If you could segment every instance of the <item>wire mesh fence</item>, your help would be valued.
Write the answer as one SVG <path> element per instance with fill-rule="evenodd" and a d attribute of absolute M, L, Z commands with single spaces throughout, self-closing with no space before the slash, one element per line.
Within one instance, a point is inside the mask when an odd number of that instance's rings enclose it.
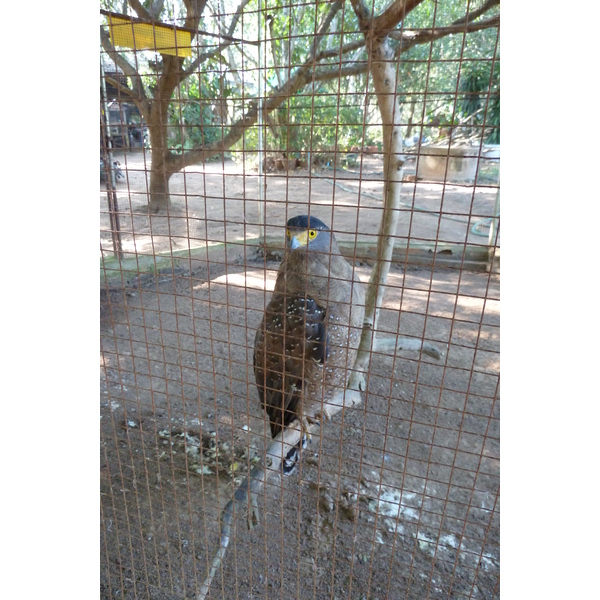
<path fill-rule="evenodd" d="M 499 587 L 499 2 L 284 2 L 223 0 L 203 3 L 102 3 L 101 17 L 100 86 L 101 341 L 101 598 L 265 598 L 296 599 L 498 598 Z M 302 306 L 294 316 L 305 332 L 292 339 L 304 349 L 293 356 L 291 324 L 277 336 L 260 323 L 280 291 L 283 309 Z M 260 395 L 299 399 L 289 430 L 274 436 Z M 285 224 L 301 214 L 320 219 L 328 230 L 308 220 L 305 233 Z M 337 336 L 335 320 L 353 312 L 361 317 Z M 262 342 L 274 364 L 257 363 L 256 349 Z M 294 253 L 307 259 L 294 271 L 290 262 Z M 347 345 L 355 330 L 358 359 Z M 297 458 L 289 475 L 281 463 Z M 277 281 L 278 270 L 286 271 L 286 284 Z"/>

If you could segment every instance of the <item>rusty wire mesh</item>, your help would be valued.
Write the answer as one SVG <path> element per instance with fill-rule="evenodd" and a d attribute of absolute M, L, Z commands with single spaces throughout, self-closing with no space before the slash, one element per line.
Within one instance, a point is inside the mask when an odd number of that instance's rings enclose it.
<path fill-rule="evenodd" d="M 286 98 L 279 111 L 265 114 L 260 147 L 256 121 L 234 145 L 174 172 L 169 181 L 169 204 L 148 211 L 153 191 L 150 126 L 135 101 L 135 84 L 105 45 L 101 52 L 101 401 L 101 598 L 197 598 L 218 546 L 221 511 L 242 479 L 262 457 L 270 440 L 258 399 L 252 367 L 254 336 L 274 285 L 288 217 L 311 213 L 332 226 L 343 252 L 366 284 L 376 257 L 379 224 L 383 214 L 384 173 L 376 97 L 366 76 L 351 85 L 318 86 L 309 78 L 298 99 Z M 362 404 L 338 414 L 303 453 L 298 473 L 268 482 L 259 500 L 261 524 L 251 532 L 237 509 L 230 547 L 207 598 L 379 598 L 499 598 L 499 147 L 485 142 L 498 126 L 486 119 L 499 91 L 480 92 L 480 117 L 454 125 L 465 94 L 459 86 L 461 70 L 500 64 L 497 38 L 486 55 L 463 40 L 458 60 L 435 56 L 433 42 L 426 44 L 425 57 L 394 58 L 399 74 L 424 66 L 422 85 L 398 90 L 403 134 L 420 138 L 405 147 L 404 181 L 392 262 L 376 332 L 422 340 L 442 350 L 440 359 L 422 352 L 372 353 Z M 199 145 L 219 142 L 262 99 L 281 91 L 275 77 L 291 77 L 306 57 L 294 57 L 275 74 L 270 47 L 257 65 L 258 40 L 274 44 L 271 15 L 324 14 L 324 6 L 244 3 L 237 29 L 227 30 L 238 6 L 215 2 L 192 43 L 193 55 L 216 52 L 175 89 L 163 127 L 173 157 L 182 156 Z M 178 59 L 147 50 L 118 48 L 119 54 L 141 72 L 148 97 L 157 97 L 161 68 Z M 328 68 L 341 72 L 345 65 L 325 35 Z M 464 134 L 459 155 L 436 152 Z M 316 39 L 319 20 L 315 16 L 313 30 L 294 40 Z M 310 133 L 304 146 L 294 145 L 302 128 Z M 456 73 L 451 82 L 435 83 L 449 69 Z M 101 18 L 105 31 L 113 13 L 104 11 Z M 360 141 L 351 144 L 347 132 L 358 130 Z M 341 19 L 327 35 L 340 34 Z M 339 13 L 350 19 L 350 2 Z M 185 28 L 185 21 L 173 18 L 168 22 Z M 359 32 L 342 42 L 358 43 Z M 370 62 L 361 54 L 352 65 Z M 464 1 L 463 14 L 476 9 Z"/>

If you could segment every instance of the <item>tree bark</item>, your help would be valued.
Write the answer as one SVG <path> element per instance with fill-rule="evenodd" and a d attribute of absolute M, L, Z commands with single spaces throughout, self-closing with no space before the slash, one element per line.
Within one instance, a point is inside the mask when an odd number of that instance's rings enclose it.
<path fill-rule="evenodd" d="M 148 127 L 152 151 L 150 182 L 150 188 L 149 211 L 156 212 L 170 208 L 169 183 L 170 177 L 179 170 L 175 164 L 175 155 L 168 149 L 168 110 L 171 99 L 181 79 L 181 70 L 183 59 L 173 56 L 163 55 L 163 72 L 158 82 L 148 121 Z"/>

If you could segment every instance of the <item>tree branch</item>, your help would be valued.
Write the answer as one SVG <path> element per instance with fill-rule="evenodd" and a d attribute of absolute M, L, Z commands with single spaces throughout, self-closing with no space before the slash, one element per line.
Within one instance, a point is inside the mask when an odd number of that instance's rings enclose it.
<path fill-rule="evenodd" d="M 213 50 L 200 55 L 192 62 L 190 66 L 183 71 L 183 76 L 184 78 L 190 75 L 198 68 L 199 64 L 205 62 L 232 44 L 233 40 L 231 39 L 220 44 Z M 232 18 L 232 21 L 226 34 L 229 38 L 232 36 L 239 22 L 244 8 L 249 4 L 251 0 L 242 0 Z"/>
<path fill-rule="evenodd" d="M 349 77 L 369 72 L 368 71 L 368 62 L 364 60 L 351 65 L 338 68 L 333 67 L 329 68 L 322 67 L 315 71 L 314 78 L 315 81 L 330 81 L 334 79 Z"/>
<path fill-rule="evenodd" d="M 485 20 L 474 22 L 477 18 L 499 4 L 501 0 L 489 0 L 479 9 L 445 27 L 439 27 L 427 29 L 406 29 L 390 31 L 389 37 L 402 42 L 395 50 L 396 57 L 417 45 L 428 43 L 456 33 L 469 33 L 499 26 L 501 16 L 497 15 Z M 346 64 L 342 67 L 329 66 L 324 65 L 317 70 L 314 75 L 314 81 L 328 81 L 341 77 L 348 77 L 366 73 L 368 69 L 368 62 L 366 59 L 353 65 Z M 348 43 L 337 50 L 326 50 L 319 53 L 314 62 L 321 62 L 331 58 L 336 58 L 365 46 L 366 42 L 363 36 L 363 39 Z"/>
<path fill-rule="evenodd" d="M 143 6 L 139 0 L 129 0 L 129 4 L 135 11 L 139 17 L 145 19 L 149 21 L 154 21 L 155 17 Z"/>
<path fill-rule="evenodd" d="M 492 8 L 500 5 L 500 0 L 488 0 L 478 9 L 474 11 L 469 11 L 469 13 L 462 18 L 455 21 L 452 25 L 458 25 L 462 23 L 469 23 L 473 21 L 483 14 L 487 12 Z"/>
<path fill-rule="evenodd" d="M 115 87 L 120 93 L 126 96 L 133 101 L 137 101 L 138 100 L 134 91 L 128 87 L 123 85 L 118 79 L 118 77 L 113 77 L 112 75 L 105 72 L 105 80 Z"/>
<path fill-rule="evenodd" d="M 407 51 L 411 48 L 417 45 L 431 42 L 447 36 L 458 33 L 469 33 L 499 26 L 501 16 L 497 15 L 486 20 L 471 22 L 454 23 L 446 27 L 427 29 L 397 31 L 390 33 L 390 37 L 402 41 L 395 52 L 397 56 Z"/>
<path fill-rule="evenodd" d="M 406 30 L 390 32 L 389 37 L 402 41 L 395 51 L 396 58 L 414 46 L 431 42 L 456 33 L 470 33 L 481 30 L 496 27 L 500 24 L 500 17 L 497 15 L 486 20 L 470 22 L 466 25 L 453 23 L 451 26 L 430 29 Z M 329 81 L 341 77 L 348 77 L 368 72 L 368 63 L 366 59 L 351 65 L 346 65 L 342 67 L 328 67 L 324 65 L 315 70 L 314 81 Z M 364 40 L 353 42 L 347 46 L 342 47 L 341 52 L 346 53 L 366 45 Z M 317 61 L 337 56 L 339 52 L 328 51 L 319 54 Z"/>
<path fill-rule="evenodd" d="M 410 12 L 424 0 L 396 0 L 380 15 L 372 19 L 372 27 L 375 34 L 387 34 L 397 26 L 406 16 Z"/>
<path fill-rule="evenodd" d="M 194 31 L 198 30 L 200 19 L 208 0 L 183 0 L 186 10 L 186 17 L 184 25 L 185 27 Z M 196 35 L 192 34 L 192 39 Z"/>
<path fill-rule="evenodd" d="M 345 54 L 361 48 L 365 46 L 365 42 L 364 38 L 359 40 L 349 43 L 341 47 L 341 49 L 336 49 L 326 50 L 319 53 L 315 59 L 316 63 L 326 59 L 331 58 L 337 58 L 341 54 Z"/>
<path fill-rule="evenodd" d="M 135 78 L 139 76 L 137 69 L 126 59 L 116 51 L 110 40 L 109 34 L 101 24 L 100 31 L 101 44 L 103 48 L 114 62 L 116 66 L 120 67 L 125 75 L 126 77 Z"/>
<path fill-rule="evenodd" d="M 154 18 L 158 18 L 160 14 L 161 14 L 164 7 L 164 0 L 154 0 L 153 5 L 152 3 L 151 13 L 156 17 Z"/>
<path fill-rule="evenodd" d="M 228 149 L 242 137 L 245 130 L 256 123 L 258 119 L 258 105 L 255 101 L 251 101 L 247 112 L 231 126 L 227 134 L 219 140 L 200 148 L 184 152 L 180 155 L 172 154 L 167 160 L 173 168 L 179 169 L 202 162 L 217 154 L 221 154 Z M 306 61 L 285 84 L 282 88 L 276 88 L 267 98 L 263 108 L 265 114 L 274 110 L 311 81 L 311 72 L 315 64 L 315 58 L 319 44 L 323 38 L 333 18 L 343 5 L 343 0 L 337 0 L 331 7 L 329 12 L 315 36 L 313 47 Z"/>
<path fill-rule="evenodd" d="M 335 16 L 343 6 L 343 0 L 336 0 L 332 5 L 327 15 L 322 23 L 313 39 L 313 45 L 309 54 L 309 57 L 307 62 L 315 60 L 318 48 L 324 36 L 327 32 L 332 21 Z"/>

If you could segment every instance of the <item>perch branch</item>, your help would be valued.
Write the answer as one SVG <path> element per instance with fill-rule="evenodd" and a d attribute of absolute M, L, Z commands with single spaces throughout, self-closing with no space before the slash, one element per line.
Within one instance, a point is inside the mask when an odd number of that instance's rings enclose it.
<path fill-rule="evenodd" d="M 224 508 L 221 515 L 220 540 L 219 548 L 215 554 L 210 570 L 197 596 L 197 600 L 205 600 L 215 575 L 224 560 L 231 536 L 231 532 L 236 508 L 242 510 L 248 506 L 247 524 L 250 531 L 259 524 L 258 495 L 269 480 L 280 476 L 283 457 L 287 456 L 289 451 L 300 442 L 302 434 L 300 422 L 295 420 L 289 427 L 278 434 L 268 445 L 263 463 L 253 467 L 249 474 L 236 489 L 233 497 Z M 412 338 L 398 338 L 391 336 L 377 339 L 373 345 L 374 352 L 393 353 L 397 350 L 409 350 L 420 351 L 437 359 L 443 355 L 434 345 Z M 332 417 L 343 409 L 354 407 L 362 402 L 361 390 L 348 387 L 338 393 L 326 403 L 328 413 Z M 317 423 L 309 427 L 311 436 L 318 439 L 320 427 Z M 320 410 L 318 408 L 307 415 L 316 419 Z"/>
<path fill-rule="evenodd" d="M 256 465 L 236 490 L 233 497 L 224 508 L 221 516 L 220 545 L 213 560 L 210 571 L 199 592 L 196 600 L 205 600 L 213 579 L 225 556 L 230 539 L 235 507 L 242 508 L 248 505 L 248 529 L 253 529 L 259 524 L 258 495 L 266 483 L 272 478 L 280 476 L 283 459 L 294 446 L 300 442 L 302 434 L 300 422 L 295 420 L 290 426 L 281 432 L 268 444 L 263 465 Z M 360 391 L 347 389 L 339 392 L 327 403 L 327 410 L 332 417 L 344 408 L 348 408 L 354 406 L 362 401 Z M 313 424 L 309 429 L 312 436 L 318 436 L 319 425 Z M 305 416 L 316 418 L 319 411 L 315 410 Z"/>

